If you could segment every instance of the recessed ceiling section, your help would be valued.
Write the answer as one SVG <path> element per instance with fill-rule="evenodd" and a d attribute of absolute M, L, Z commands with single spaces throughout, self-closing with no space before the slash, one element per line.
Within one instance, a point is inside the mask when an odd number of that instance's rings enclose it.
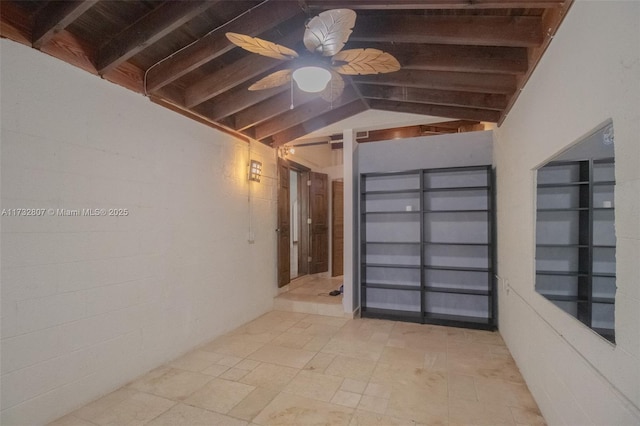
<path fill-rule="evenodd" d="M 310 138 L 326 129 L 347 128 L 377 130 L 422 125 L 443 120 L 502 122 L 569 9 L 572 0 L 475 0 L 385 1 L 367 0 L 167 1 L 134 0 L 125 2 L 98 0 L 76 1 L 4 1 L 0 2 L 1 36 L 21 42 L 147 96 L 162 106 L 244 139 L 254 139 L 275 147 L 300 138 Z M 248 91 L 253 84 L 279 70 L 285 75 L 316 55 L 303 40 L 311 19 L 331 9 L 352 9 L 356 14 L 355 24 L 341 52 L 365 48 L 363 56 L 350 55 L 348 61 L 373 60 L 377 74 L 340 75 L 345 87 L 338 98 L 302 92 L 293 82 L 265 90 Z M 246 51 L 230 41 L 227 32 L 260 38 L 294 50 L 300 57 L 285 61 Z M 377 51 L 386 52 L 398 61 L 400 69 L 375 57 Z M 323 63 L 335 70 L 340 66 L 328 56 Z"/>

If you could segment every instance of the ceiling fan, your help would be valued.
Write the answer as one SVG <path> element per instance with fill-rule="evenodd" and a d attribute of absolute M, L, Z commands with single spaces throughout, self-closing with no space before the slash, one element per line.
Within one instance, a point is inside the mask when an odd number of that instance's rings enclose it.
<path fill-rule="evenodd" d="M 280 86 L 295 81 L 300 89 L 307 92 L 321 92 L 321 97 L 328 101 L 333 101 L 342 94 L 345 84 L 340 74 L 347 75 L 388 73 L 400 70 L 400 65 L 396 58 L 387 52 L 372 48 L 342 50 L 352 32 L 357 14 L 351 9 L 332 9 L 321 13 L 307 22 L 303 40 L 305 46 L 310 53 L 301 58 L 296 51 L 275 43 L 246 35 L 228 32 L 226 36 L 233 44 L 250 52 L 277 59 L 288 60 L 295 60 L 299 63 L 289 68 L 272 73 L 250 86 L 248 90 L 262 90 Z"/>

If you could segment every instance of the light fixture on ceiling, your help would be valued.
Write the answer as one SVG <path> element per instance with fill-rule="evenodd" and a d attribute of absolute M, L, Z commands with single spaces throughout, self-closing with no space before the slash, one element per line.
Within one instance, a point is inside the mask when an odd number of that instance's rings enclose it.
<path fill-rule="evenodd" d="M 262 163 L 259 161 L 255 160 L 251 160 L 250 162 L 248 179 L 251 181 L 260 182 L 260 180 L 262 173 Z"/>
<path fill-rule="evenodd" d="M 296 83 L 299 89 L 306 92 L 315 93 L 323 91 L 333 76 L 331 74 L 327 69 L 316 66 L 308 66 L 296 69 L 292 74 L 292 78 Z"/>
<path fill-rule="evenodd" d="M 248 90 L 264 90 L 295 82 L 302 91 L 316 93 L 320 92 L 323 99 L 331 103 L 339 98 L 345 87 L 345 82 L 341 75 L 358 75 L 388 73 L 400 70 L 401 66 L 394 56 L 379 49 L 371 48 L 343 49 L 348 42 L 356 21 L 356 11 L 342 8 L 323 11 L 306 22 L 303 38 L 304 45 L 309 53 L 302 60 L 322 61 L 320 63 L 312 62 L 296 69 L 296 66 L 284 68 L 265 76 L 248 87 Z M 244 34 L 229 32 L 225 35 L 231 43 L 250 52 L 271 58 L 282 60 L 296 60 L 302 56 L 294 50 L 282 45 Z M 331 80 L 331 90 L 323 91 Z"/>
<path fill-rule="evenodd" d="M 288 155 L 291 154 L 291 155 L 295 154 L 295 149 L 294 147 L 285 145 L 286 146 L 281 146 L 278 151 L 281 158 L 283 158 Z"/>

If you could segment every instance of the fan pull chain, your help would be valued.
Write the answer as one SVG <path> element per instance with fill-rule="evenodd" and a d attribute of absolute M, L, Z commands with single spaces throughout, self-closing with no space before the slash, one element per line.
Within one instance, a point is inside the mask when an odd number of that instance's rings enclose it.
<path fill-rule="evenodd" d="M 291 88 L 290 86 L 291 99 L 290 110 L 293 110 L 294 108 L 293 91 L 294 91 L 293 82 L 293 78 L 292 80 L 291 78 L 290 83 Z"/>

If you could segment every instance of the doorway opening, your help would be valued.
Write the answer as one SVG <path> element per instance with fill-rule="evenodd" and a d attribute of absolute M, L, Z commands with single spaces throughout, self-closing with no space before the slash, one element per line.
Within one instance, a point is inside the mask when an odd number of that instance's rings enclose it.
<path fill-rule="evenodd" d="M 289 243 L 290 249 L 290 281 L 308 274 L 308 225 L 306 220 L 308 208 L 308 198 L 305 191 L 308 172 L 291 167 L 289 171 L 289 175 L 290 189 L 289 193 L 290 225 L 290 239 Z"/>
<path fill-rule="evenodd" d="M 278 157 L 278 285 L 281 290 L 275 300 L 276 309 L 336 316 L 343 316 L 341 287 L 342 283 L 342 262 L 337 265 L 331 265 L 332 249 L 339 245 L 342 254 L 342 233 L 342 199 L 341 182 L 331 181 L 328 174 L 314 171 L 292 160 Z M 340 223 L 340 231 L 335 230 L 332 224 Z M 340 199 L 339 203 L 333 200 Z M 341 211 L 332 211 L 337 208 Z"/>
<path fill-rule="evenodd" d="M 314 172 L 307 168 L 294 162 L 279 158 L 278 165 L 278 287 L 285 287 L 293 278 L 308 274 L 317 274 L 329 271 L 329 203 L 330 192 L 327 174 Z"/>

